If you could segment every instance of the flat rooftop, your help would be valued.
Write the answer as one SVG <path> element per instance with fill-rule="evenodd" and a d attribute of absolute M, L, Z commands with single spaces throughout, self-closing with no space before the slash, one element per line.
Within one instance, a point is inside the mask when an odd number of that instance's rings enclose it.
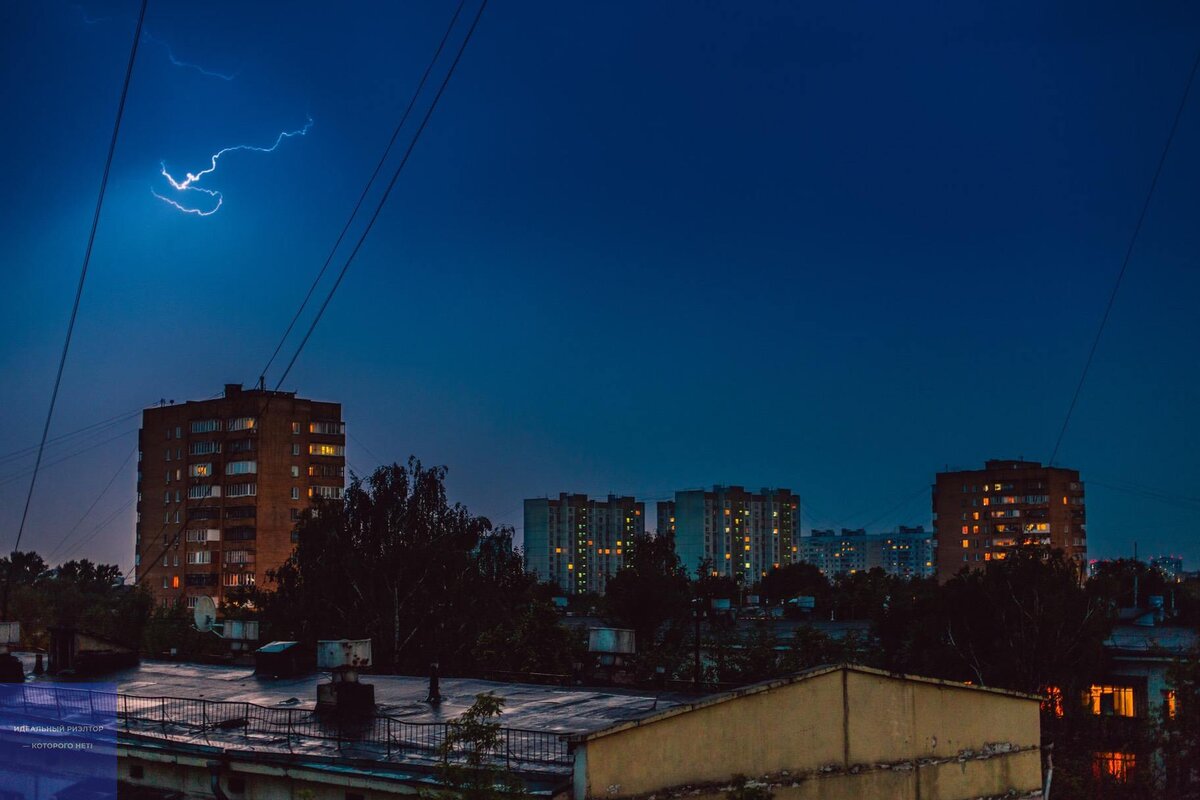
<path fill-rule="evenodd" d="M 425 676 L 363 675 L 361 681 L 374 685 L 377 713 L 409 722 L 436 723 L 452 721 L 470 707 L 478 694 L 492 692 L 506 701 L 499 722 L 506 727 L 561 733 L 581 733 L 603 728 L 615 722 L 643 716 L 650 712 L 694 700 L 682 694 L 657 695 L 640 691 L 564 687 L 486 681 L 466 678 L 440 678 L 441 703 L 437 708 L 425 702 L 429 682 Z M 162 696 L 252 703 L 256 705 L 314 709 L 318 683 L 329 681 L 328 672 L 292 678 L 267 678 L 254 675 L 251 667 L 215 666 L 145 660 L 140 666 L 107 675 L 104 680 L 115 683 L 120 694 L 150 697 Z"/>
<path fill-rule="evenodd" d="M 378 719 L 362 726 L 357 734 L 313 713 L 318 683 L 329 681 L 327 672 L 288 678 L 256 677 L 251 667 L 146 661 L 137 666 L 88 679 L 90 684 L 112 684 L 120 698 L 117 702 L 118 726 L 124 737 L 200 749 L 271 753 L 293 758 L 349 758 L 382 762 L 432 765 L 438 762 L 437 748 L 445 734 L 445 725 L 469 709 L 478 694 L 492 692 L 505 700 L 499 723 L 505 730 L 505 756 L 528 771 L 539 773 L 570 773 L 568 737 L 596 731 L 694 701 L 696 697 L 680 693 L 548 686 L 461 678 L 440 679 L 441 705 L 427 704 L 428 678 L 419 676 L 363 675 L 361 681 L 374 685 Z M 69 682 L 43 675 L 25 686 L 70 686 Z M 25 658 L 27 671 L 33 666 L 31 657 Z"/>

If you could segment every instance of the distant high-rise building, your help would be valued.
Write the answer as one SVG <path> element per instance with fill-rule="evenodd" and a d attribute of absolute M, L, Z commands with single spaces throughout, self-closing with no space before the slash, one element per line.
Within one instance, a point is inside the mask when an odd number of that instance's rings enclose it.
<path fill-rule="evenodd" d="M 986 561 L 1003 559 L 1017 546 L 1038 546 L 1062 549 L 1083 568 L 1086 556 L 1086 527 L 1084 487 L 1077 470 L 1044 466 L 1037 462 L 1013 460 L 988 460 L 983 469 L 937 473 L 932 498 L 936 539 L 935 548 L 938 580 L 947 580 L 964 568 L 981 568 Z"/>
<path fill-rule="evenodd" d="M 772 569 L 791 563 L 795 559 L 800 535 L 800 497 L 787 489 L 763 489 L 755 493 L 738 486 L 714 486 L 713 491 L 699 490 L 676 491 L 675 500 L 659 502 L 657 512 L 660 536 L 666 524 L 673 532 L 676 552 L 682 565 L 692 577 L 697 577 L 701 563 L 710 562 L 712 574 L 727 576 L 751 585 Z"/>
<path fill-rule="evenodd" d="M 828 577 L 832 577 L 880 568 L 892 575 L 909 578 L 934 576 L 933 535 L 922 526 L 912 527 L 900 526 L 896 531 L 878 534 L 867 534 L 864 529 L 843 529 L 839 531 L 814 529 L 811 534 L 800 538 L 797 560 L 815 565 Z"/>
<path fill-rule="evenodd" d="M 554 583 L 569 594 L 603 593 L 608 580 L 622 566 L 632 539 L 645 534 L 644 503 L 629 497 L 608 496 L 607 500 L 594 500 L 583 494 L 561 493 L 557 499 L 542 498 L 524 500 L 524 548 L 526 569 L 542 581 Z"/>
<path fill-rule="evenodd" d="M 1183 560 L 1180 556 L 1167 555 L 1152 557 L 1149 562 L 1151 566 L 1159 570 L 1171 581 L 1176 582 L 1181 580 L 1184 571 L 1183 566 Z"/>
<path fill-rule="evenodd" d="M 145 408 L 139 438 L 135 571 L 138 581 L 149 589 L 162 606 L 181 599 L 190 607 L 204 594 L 219 602 L 232 587 L 264 586 L 267 571 L 278 568 L 294 551 L 294 526 L 314 498 L 341 499 L 345 483 L 345 429 L 340 404 L 300 399 L 294 393 L 243 389 L 240 384 L 227 384 L 222 398 Z"/>

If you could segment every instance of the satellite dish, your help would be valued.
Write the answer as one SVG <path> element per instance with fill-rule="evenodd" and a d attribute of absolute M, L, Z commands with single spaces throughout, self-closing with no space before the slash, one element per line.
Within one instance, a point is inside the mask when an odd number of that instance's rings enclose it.
<path fill-rule="evenodd" d="M 217 606 L 213 599 L 208 596 L 200 596 L 197 600 L 194 610 L 194 618 L 195 628 L 201 632 L 207 632 L 211 630 L 216 620 Z"/>

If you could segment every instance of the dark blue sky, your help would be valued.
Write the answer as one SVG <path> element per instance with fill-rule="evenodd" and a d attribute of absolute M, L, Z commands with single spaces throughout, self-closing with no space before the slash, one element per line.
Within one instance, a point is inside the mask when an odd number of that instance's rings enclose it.
<path fill-rule="evenodd" d="M 979 466 L 986 457 L 1048 458 L 1200 41 L 1200 6 L 1176 3 L 540 3 L 494 0 L 388 206 L 284 388 L 343 402 L 357 470 L 411 454 L 450 467 L 450 491 L 477 512 L 520 526 L 520 499 L 564 490 L 633 493 L 652 501 L 677 489 L 721 482 L 789 486 L 803 495 L 806 526 L 929 524 L 928 483 L 944 465 Z M 453 3 L 152 3 L 141 48 L 52 436 L 157 400 L 208 397 L 229 380 L 253 383 L 342 225 L 453 10 Z M 0 240 L 7 291 L 0 295 L 0 454 L 36 443 L 54 375 L 138 7 L 128 2 L 8 2 L 1 6 Z M 1176 552 L 1200 563 L 1197 404 L 1200 95 L 1191 99 L 1059 461 L 1084 472 L 1093 554 Z M 80 518 L 135 445 L 130 433 L 43 472 L 23 546 L 49 551 Z M 225 205 L 209 218 L 182 214 L 161 202 L 160 160 L 178 177 L 231 144 L 267 145 L 312 117 L 312 129 L 269 153 L 234 152 L 200 185 L 223 191 Z M 74 553 L 128 565 L 132 550 L 132 462 L 74 534 Z M 11 547 L 26 486 L 30 458 L 0 462 L 0 540 Z M 74 445 L 76 450 L 136 428 L 132 420 Z M 170 62 L 174 59 L 234 77 L 228 81 Z"/>

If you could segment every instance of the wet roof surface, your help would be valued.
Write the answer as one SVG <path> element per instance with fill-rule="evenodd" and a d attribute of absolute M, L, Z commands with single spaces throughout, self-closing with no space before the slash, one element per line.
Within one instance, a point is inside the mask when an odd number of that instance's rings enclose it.
<path fill-rule="evenodd" d="M 507 727 L 558 733 L 582 733 L 601 729 L 619 721 L 642 717 L 649 713 L 689 702 L 693 697 L 678 693 L 657 694 L 630 690 L 562 687 L 496 682 L 464 678 L 442 678 L 439 684 L 443 701 L 437 708 L 427 703 L 428 679 L 421 676 L 363 675 L 362 682 L 374 685 L 378 713 L 409 722 L 448 722 L 468 709 L 478 694 L 492 692 L 506 701 L 499 723 Z M 147 697 L 163 696 L 218 701 L 248 702 L 267 707 L 311 709 L 315 706 L 317 684 L 330 680 L 326 672 L 291 678 L 268 678 L 254 675 L 252 667 L 203 665 L 145 660 L 141 665 L 112 673 L 95 680 L 114 683 L 119 693 Z"/>

